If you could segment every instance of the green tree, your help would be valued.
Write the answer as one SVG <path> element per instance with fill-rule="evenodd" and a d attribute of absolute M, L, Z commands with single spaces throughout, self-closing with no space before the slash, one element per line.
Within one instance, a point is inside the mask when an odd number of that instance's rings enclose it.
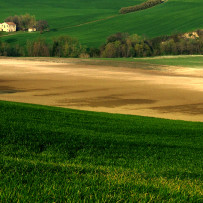
<path fill-rule="evenodd" d="M 49 27 L 48 22 L 44 20 L 39 20 L 37 23 L 36 27 L 38 31 L 42 32 L 41 33 L 45 31 L 48 31 Z"/>

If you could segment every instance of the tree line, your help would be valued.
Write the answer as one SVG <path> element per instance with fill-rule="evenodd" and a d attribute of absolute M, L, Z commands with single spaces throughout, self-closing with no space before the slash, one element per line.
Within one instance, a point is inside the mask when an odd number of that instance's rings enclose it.
<path fill-rule="evenodd" d="M 62 36 L 54 39 L 50 42 L 45 39 L 41 38 L 36 40 L 32 40 L 27 41 L 26 45 L 21 46 L 18 44 L 13 44 L 5 42 L 0 42 L 0 56 L 12 56 L 45 57 L 79 57 L 83 58 L 96 57 L 110 58 L 131 57 L 145 57 L 149 56 L 172 55 L 184 55 L 199 54 L 203 54 L 203 30 L 199 30 L 193 33 L 196 34 L 175 34 L 171 36 L 164 36 L 158 37 L 151 39 L 147 39 L 143 37 L 136 35 L 137 34 L 131 35 L 127 33 L 117 33 L 112 35 L 107 38 L 106 43 L 99 48 L 91 48 L 81 45 L 78 40 L 68 36 Z"/>
<path fill-rule="evenodd" d="M 124 14 L 137 11 L 147 9 L 162 3 L 164 3 L 165 0 L 147 0 L 147 1 L 140 4 L 134 6 L 126 7 L 121 8 L 119 12 L 120 14 Z"/>
<path fill-rule="evenodd" d="M 16 30 L 19 31 L 26 31 L 30 28 L 36 28 L 36 30 L 42 32 L 46 30 L 48 30 L 49 26 L 47 22 L 48 21 L 43 20 L 39 20 L 37 21 L 35 16 L 34 15 L 26 14 L 24 15 L 20 15 L 10 16 L 8 17 L 3 21 L 8 22 L 12 22 L 16 24 Z"/>
<path fill-rule="evenodd" d="M 197 30 L 194 36 L 192 33 L 187 36 L 183 34 L 175 34 L 171 36 L 164 36 L 158 37 L 151 39 L 146 39 L 137 35 L 130 35 L 127 33 L 118 33 L 107 38 L 107 43 L 100 48 L 101 56 L 109 58 L 126 57 L 145 57 L 149 56 L 172 55 L 184 55 L 199 54 L 203 54 L 203 30 Z"/>
<path fill-rule="evenodd" d="M 25 45 L 21 46 L 18 44 L 13 45 L 9 43 L 3 42 L 0 41 L 0 55 L 3 56 L 14 56 L 43 57 L 55 56 L 58 57 L 79 57 L 80 55 L 81 54 L 86 53 L 84 47 L 78 42 L 79 41 L 68 36 L 62 36 L 57 38 L 53 39 L 51 43 L 46 40 L 47 39 L 40 38 L 36 40 L 28 40 Z"/>

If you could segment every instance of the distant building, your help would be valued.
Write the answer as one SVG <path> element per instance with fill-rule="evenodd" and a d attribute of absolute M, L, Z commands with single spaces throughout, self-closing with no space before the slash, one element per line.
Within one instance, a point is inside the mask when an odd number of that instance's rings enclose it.
<path fill-rule="evenodd" d="M 16 32 L 16 24 L 12 22 L 3 22 L 5 23 L 0 23 L 0 31 L 11 32 Z"/>
<path fill-rule="evenodd" d="M 188 32 L 190 33 L 186 33 L 182 36 L 185 38 L 190 39 L 194 39 L 199 38 L 199 36 L 197 32 Z"/>
<path fill-rule="evenodd" d="M 28 32 L 36 32 L 36 28 L 30 28 L 29 27 Z"/>

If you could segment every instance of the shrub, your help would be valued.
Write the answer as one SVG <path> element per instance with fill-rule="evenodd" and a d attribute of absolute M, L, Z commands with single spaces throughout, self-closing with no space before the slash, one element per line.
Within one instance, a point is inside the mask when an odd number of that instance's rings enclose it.
<path fill-rule="evenodd" d="M 39 30 L 41 33 L 46 30 L 48 31 L 49 27 L 48 22 L 44 20 L 41 20 L 37 21 L 36 27 L 38 32 Z"/>
<path fill-rule="evenodd" d="M 87 53 L 81 53 L 79 56 L 79 58 L 86 58 L 84 59 L 90 58 L 90 55 Z"/>
<path fill-rule="evenodd" d="M 138 5 L 127 7 L 121 8 L 119 12 L 122 14 L 124 14 L 137 11 L 147 9 L 159 4 L 163 3 L 165 0 L 149 0 L 145 2 Z"/>

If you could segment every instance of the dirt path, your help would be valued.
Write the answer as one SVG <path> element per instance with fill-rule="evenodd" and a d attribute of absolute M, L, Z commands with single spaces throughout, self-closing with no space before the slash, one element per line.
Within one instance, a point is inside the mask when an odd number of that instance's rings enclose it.
<path fill-rule="evenodd" d="M 14 101 L 21 102 L 55 106 L 94 111 L 116 113 L 130 114 L 157 117 L 173 119 L 177 119 L 203 122 L 203 70 L 186 68 L 179 68 L 175 69 L 169 67 L 163 71 L 153 70 L 132 69 L 132 68 L 95 65 L 81 64 L 74 60 L 68 60 L 64 63 L 56 62 L 58 63 L 33 60 L 25 60 L 2 58 L 0 60 L 0 100 Z"/>
<path fill-rule="evenodd" d="M 108 16 L 108 17 L 96 20 L 86 22 L 79 24 L 66 27 L 61 28 L 58 30 L 63 30 L 68 28 L 81 27 L 81 26 L 93 23 L 107 20 L 113 18 L 117 17 L 118 16 L 120 15 L 114 15 L 112 16 Z"/>
<path fill-rule="evenodd" d="M 11 33 L 13 34 L 4 35 L 0 35 L 0 38 L 4 37 L 13 36 L 11 35 L 16 35 L 18 33 Z"/>

